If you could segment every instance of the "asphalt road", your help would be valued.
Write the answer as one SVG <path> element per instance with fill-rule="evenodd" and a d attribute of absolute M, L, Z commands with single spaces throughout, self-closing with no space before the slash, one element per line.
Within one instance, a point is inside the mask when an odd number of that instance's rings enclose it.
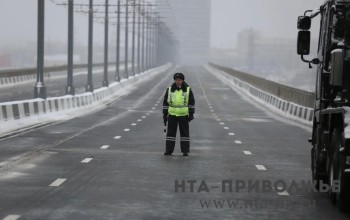
<path fill-rule="evenodd" d="M 33 99 L 34 93 L 35 80 L 29 80 L 31 81 L 24 82 L 14 85 L 9 85 L 0 87 L 0 102 L 6 102 L 17 101 L 22 100 Z M 47 89 L 47 97 L 51 97 L 64 96 L 67 84 L 67 73 L 63 72 L 59 72 L 57 73 L 52 73 L 49 75 L 53 77 L 45 77 L 44 82 Z M 77 94 L 86 93 L 87 77 L 87 69 L 76 69 L 73 74 L 74 76 L 73 82 L 75 89 L 75 93 Z M 93 71 L 93 85 L 95 90 L 103 86 L 104 73 L 103 75 L 103 67 L 95 67 Z M 108 79 L 110 84 L 115 82 L 115 67 L 109 66 Z M 121 79 L 124 78 L 124 63 L 120 68 L 120 75 Z M 131 75 L 131 65 L 129 65 L 129 75 Z"/>
<path fill-rule="evenodd" d="M 329 199 L 327 193 L 298 192 L 261 189 L 249 192 L 248 187 L 236 188 L 239 184 L 251 182 L 255 183 L 298 182 L 310 180 L 310 147 L 307 142 L 310 132 L 302 128 L 281 122 L 245 100 L 203 68 L 186 67 L 179 70 L 185 73 L 187 83 L 192 87 L 196 100 L 196 110 L 195 119 L 190 123 L 191 143 L 191 152 L 189 157 L 182 157 L 178 141 L 173 157 L 162 156 L 165 148 L 162 119 L 162 99 L 166 89 L 171 82 L 174 70 L 156 78 L 150 83 L 141 85 L 135 90 L 117 100 L 101 111 L 31 131 L 0 141 L 0 219 L 143 219 L 147 220 L 162 219 L 295 219 L 350 219 L 348 215 L 339 212 Z M 231 193 L 228 186 L 225 181 L 233 181 L 233 189 Z"/>

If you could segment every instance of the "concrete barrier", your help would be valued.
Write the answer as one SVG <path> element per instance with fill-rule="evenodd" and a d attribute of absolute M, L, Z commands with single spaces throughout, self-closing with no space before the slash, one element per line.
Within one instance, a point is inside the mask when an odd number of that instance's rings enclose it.
<path fill-rule="evenodd" d="M 287 101 L 295 103 L 299 105 L 311 108 L 315 107 L 314 106 L 315 95 L 314 93 L 295 88 L 277 83 L 272 81 L 267 80 L 263 78 L 255 76 L 245 73 L 229 68 L 210 63 L 209 65 L 215 68 L 233 76 L 238 79 L 266 92 Z"/>
<path fill-rule="evenodd" d="M 127 90 L 131 86 L 135 86 L 135 84 L 148 80 L 157 75 L 171 68 L 173 64 L 166 64 L 166 65 L 152 69 L 128 78 L 129 79 L 122 79 L 121 82 L 115 82 L 108 87 L 104 87 L 97 89 L 92 93 L 85 93 L 73 96 L 69 95 L 60 97 L 54 97 L 45 99 L 37 99 L 0 103 L 0 124 L 1 122 L 0 134 L 11 132 L 13 130 L 38 124 L 48 123 L 54 121 L 64 119 L 93 111 L 110 102 L 123 92 L 123 90 Z"/>
<path fill-rule="evenodd" d="M 235 90 L 243 95 L 247 96 L 254 100 L 255 103 L 258 103 L 263 106 L 267 109 L 283 117 L 300 123 L 307 126 L 312 126 L 313 116 L 313 108 L 306 106 L 301 105 L 288 100 L 283 99 L 274 94 L 268 92 L 258 88 L 248 82 L 238 78 L 234 75 L 220 69 L 215 68 L 215 65 L 209 65 L 205 67 L 211 72 L 219 79 L 223 82 L 229 84 Z M 301 102 L 309 106 L 309 102 Z M 296 99 L 299 100 L 308 100 L 306 99 Z M 293 95 L 288 97 L 294 97 Z M 289 91 L 292 93 L 292 90 Z"/>
<path fill-rule="evenodd" d="M 0 70 L 0 87 L 12 86 L 16 84 L 26 83 L 31 82 L 36 82 L 36 68 L 26 68 L 28 69 Z M 46 67 L 44 70 L 44 79 L 52 79 L 67 78 L 67 66 L 55 66 L 53 67 Z M 75 76 L 83 75 L 87 75 L 87 64 L 81 64 L 77 65 L 74 65 L 73 69 L 80 71 L 72 74 Z M 114 62 L 109 65 L 108 71 L 115 71 L 116 68 Z M 103 73 L 103 68 L 98 69 L 94 69 L 93 74 Z M 95 68 L 99 67 L 103 67 L 103 64 L 95 64 L 93 65 Z M 120 69 L 122 71 L 124 70 L 124 66 L 122 62 Z M 131 63 L 127 66 L 131 67 Z"/>

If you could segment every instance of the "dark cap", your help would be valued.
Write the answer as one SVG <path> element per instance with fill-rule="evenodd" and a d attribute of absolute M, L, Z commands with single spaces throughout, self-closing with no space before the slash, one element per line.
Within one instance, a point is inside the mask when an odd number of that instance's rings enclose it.
<path fill-rule="evenodd" d="M 175 73 L 173 79 L 174 77 L 174 80 L 178 78 L 184 80 L 185 80 L 185 76 L 181 73 Z"/>

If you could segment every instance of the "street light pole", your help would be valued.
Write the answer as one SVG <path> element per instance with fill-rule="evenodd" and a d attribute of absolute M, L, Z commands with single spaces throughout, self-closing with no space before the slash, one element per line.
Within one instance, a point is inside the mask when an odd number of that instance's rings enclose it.
<path fill-rule="evenodd" d="M 69 0 L 68 3 L 68 58 L 67 62 L 68 66 L 67 73 L 67 81 L 66 94 L 69 95 L 73 95 L 75 94 L 75 90 L 73 84 L 73 66 L 74 46 L 74 0 Z"/>
<path fill-rule="evenodd" d="M 133 0 L 133 25 L 132 30 L 133 28 L 132 35 L 132 74 L 134 77 L 135 73 L 135 31 L 136 15 L 136 0 Z"/>
<path fill-rule="evenodd" d="M 150 14 L 149 7 L 147 7 L 146 26 L 147 26 L 146 29 L 146 59 L 145 66 L 146 64 L 146 69 L 149 69 L 149 64 L 148 66 L 149 62 L 149 28 L 150 30 L 149 22 L 149 18 Z"/>
<path fill-rule="evenodd" d="M 109 86 L 108 75 L 108 43 L 109 37 L 108 39 L 109 31 L 109 10 L 109 1 L 107 0 L 105 0 L 105 29 L 104 50 L 104 78 L 103 83 L 102 83 L 104 87 L 108 87 Z"/>
<path fill-rule="evenodd" d="M 34 96 L 35 98 L 39 98 L 46 99 L 46 88 L 44 82 L 44 32 L 45 12 L 45 0 L 38 0 L 38 32 L 37 41 L 38 39 L 37 46 L 37 81 L 34 88 Z"/>
<path fill-rule="evenodd" d="M 94 88 L 93 89 L 92 72 L 93 53 L 93 0 L 89 0 L 89 18 L 88 43 L 88 80 L 86 88 L 86 92 L 93 92 Z"/>
<path fill-rule="evenodd" d="M 116 68 L 115 81 L 120 82 L 120 17 L 121 11 L 120 7 L 121 3 L 120 1 L 122 0 L 118 0 L 117 7 L 117 32 L 116 41 L 117 39 L 116 48 Z"/>
<path fill-rule="evenodd" d="M 146 70 L 145 65 L 145 31 L 146 23 L 145 25 L 146 21 L 146 10 L 145 1 L 143 0 L 143 7 L 142 11 L 143 15 L 142 28 L 142 71 L 145 71 Z"/>
<path fill-rule="evenodd" d="M 128 15 L 129 17 L 128 8 L 128 0 L 126 0 L 126 13 L 125 13 L 126 15 L 125 20 L 126 18 L 125 23 L 125 59 L 124 61 L 125 65 L 125 69 L 124 78 L 128 78 L 128 24 L 129 26 L 128 21 Z"/>
<path fill-rule="evenodd" d="M 139 0 L 138 15 L 138 42 L 137 46 L 138 44 L 137 55 L 137 61 L 138 65 L 137 70 L 138 68 L 138 73 L 142 72 L 141 71 L 140 53 L 141 45 L 140 46 L 141 41 L 141 0 Z"/>

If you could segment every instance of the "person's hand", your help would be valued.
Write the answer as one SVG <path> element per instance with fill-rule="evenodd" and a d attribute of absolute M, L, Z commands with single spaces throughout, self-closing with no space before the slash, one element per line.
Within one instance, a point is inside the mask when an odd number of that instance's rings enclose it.
<path fill-rule="evenodd" d="M 190 121 L 192 121 L 194 119 L 194 115 L 193 114 L 189 114 L 188 119 Z"/>
<path fill-rule="evenodd" d="M 163 116 L 164 124 L 166 124 L 168 120 L 168 114 L 165 114 L 164 112 Z"/>

